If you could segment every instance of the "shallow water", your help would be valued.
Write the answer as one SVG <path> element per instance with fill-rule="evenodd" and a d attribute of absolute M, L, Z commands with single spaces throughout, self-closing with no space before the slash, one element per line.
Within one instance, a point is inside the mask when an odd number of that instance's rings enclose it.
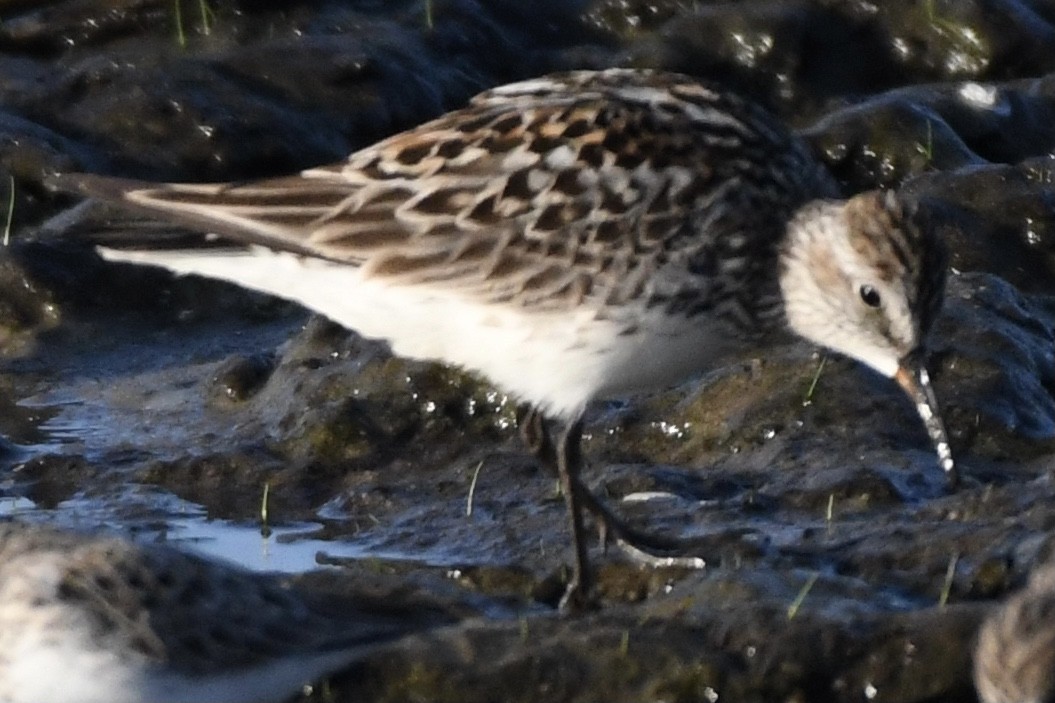
<path fill-rule="evenodd" d="M 14 246 L 0 255 L 0 514 L 174 542 L 254 568 L 298 573 L 326 561 L 327 588 L 383 574 L 484 614 L 519 612 L 531 619 L 511 624 L 498 617 L 430 643 L 404 643 L 336 682 L 338 700 L 712 700 L 955 701 L 970 697 L 968 650 L 979 616 L 1055 549 L 1050 537 L 1055 501 L 1055 225 L 1050 192 L 1055 142 L 1055 12 L 1045 3 L 754 3 L 614 2 L 436 3 L 430 29 L 421 3 L 294 2 L 253 9 L 219 2 L 210 32 L 189 12 L 186 48 L 175 44 L 170 0 L 96 5 L 72 2 L 17 4 L 0 25 L 0 199 L 9 174 L 15 178 Z M 24 245 L 34 227 L 69 204 L 37 186 L 48 170 L 87 170 L 158 179 L 223 180 L 282 173 L 341 158 L 354 148 L 458 106 L 478 89 L 559 68 L 614 65 L 675 69 L 728 82 L 799 126 L 848 191 L 902 186 L 938 215 L 954 258 L 948 300 L 933 336 L 929 366 L 965 484 L 948 492 L 913 407 L 891 383 L 841 358 L 820 359 L 803 344 L 748 357 L 669 391 L 597 405 L 588 417 L 586 449 L 592 486 L 635 524 L 683 537 L 710 565 L 705 571 L 643 570 L 595 549 L 604 610 L 577 620 L 538 618 L 560 595 L 569 557 L 563 506 L 552 481 L 515 440 L 513 404 L 485 382 L 435 365 L 407 362 L 294 308 L 216 284 L 104 263 L 68 242 Z M 260 506 L 267 485 L 270 533 L 261 528 Z M 787 607 L 804 596 L 794 619 Z"/>

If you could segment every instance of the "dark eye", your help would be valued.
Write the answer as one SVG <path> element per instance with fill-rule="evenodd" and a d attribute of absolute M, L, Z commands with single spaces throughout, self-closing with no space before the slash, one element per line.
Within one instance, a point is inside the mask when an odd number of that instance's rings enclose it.
<path fill-rule="evenodd" d="M 868 284 L 860 286 L 860 294 L 861 298 L 866 305 L 877 309 L 881 303 L 881 297 L 874 287 Z"/>

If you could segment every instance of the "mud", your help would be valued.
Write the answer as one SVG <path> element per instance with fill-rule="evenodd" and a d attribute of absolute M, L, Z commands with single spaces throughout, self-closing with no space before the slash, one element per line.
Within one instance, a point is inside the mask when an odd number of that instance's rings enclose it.
<path fill-rule="evenodd" d="M 1055 547 L 1055 248 L 1052 186 L 1055 108 L 1055 6 L 1041 2 L 652 2 L 292 2 L 183 4 L 179 27 L 171 0 L 25 2 L 6 4 L 0 31 L 0 204 L 13 186 L 11 242 L 0 254 L 0 512 L 24 519 L 118 531 L 140 539 L 165 539 L 258 567 L 299 572 L 314 558 L 320 569 L 294 576 L 307 589 L 414 589 L 474 617 L 467 624 L 399 642 L 315 690 L 311 700 L 958 701 L 972 698 L 968 656 L 979 618 Z M 382 343 L 364 340 L 294 306 L 219 284 L 102 262 L 88 249 L 37 235 L 40 224 L 72 204 L 39 186 L 45 172 L 76 169 L 157 179 L 226 180 L 283 173 L 341 158 L 353 149 L 458 106 L 484 87 L 557 69 L 616 65 L 666 68 L 719 79 L 758 99 L 803 131 L 849 192 L 881 186 L 906 188 L 936 216 L 954 254 L 947 301 L 931 342 L 929 366 L 964 482 L 950 493 L 913 409 L 893 384 L 846 360 L 796 344 L 744 359 L 663 393 L 598 403 L 588 414 L 585 444 L 591 486 L 636 525 L 677 536 L 709 563 L 703 571 L 645 570 L 596 549 L 602 610 L 569 620 L 553 614 L 570 562 L 563 505 L 554 482 L 516 441 L 514 402 L 485 381 L 442 366 L 393 358 Z"/>

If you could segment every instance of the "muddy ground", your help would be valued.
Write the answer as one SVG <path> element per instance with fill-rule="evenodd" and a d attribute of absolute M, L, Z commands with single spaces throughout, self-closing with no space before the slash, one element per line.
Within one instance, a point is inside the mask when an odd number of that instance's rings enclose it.
<path fill-rule="evenodd" d="M 13 193 L 9 244 L 0 256 L 0 511 L 24 519 L 117 531 L 141 539 L 167 539 L 261 568 L 276 567 L 236 534 L 276 555 L 305 549 L 326 568 L 296 577 L 303 588 L 420 590 L 475 615 L 466 625 L 397 643 L 315 690 L 315 700 L 404 701 L 970 701 L 969 649 L 979 618 L 1052 552 L 1055 494 L 1055 2 L 842 2 L 443 2 L 84 0 L 14 1 L 0 5 L 0 196 Z M 931 342 L 929 364 L 964 481 L 948 491 L 914 410 L 891 383 L 846 360 L 800 345 L 770 350 L 653 396 L 615 399 L 590 409 L 585 446 L 590 484 L 634 524 L 682 537 L 709 565 L 702 571 L 644 570 L 599 549 L 601 610 L 569 619 L 553 613 L 571 558 L 557 486 L 516 440 L 514 402 L 485 381 L 442 366 L 405 360 L 294 306 L 216 283 L 103 262 L 84 246 L 39 236 L 40 224 L 75 203 L 39 186 L 51 170 L 84 170 L 153 179 L 228 180 L 284 173 L 325 162 L 454 107 L 485 87 L 558 69 L 617 65 L 673 69 L 722 81 L 764 103 L 806 135 L 848 191 L 903 186 L 937 214 L 954 255 L 946 303 Z"/>

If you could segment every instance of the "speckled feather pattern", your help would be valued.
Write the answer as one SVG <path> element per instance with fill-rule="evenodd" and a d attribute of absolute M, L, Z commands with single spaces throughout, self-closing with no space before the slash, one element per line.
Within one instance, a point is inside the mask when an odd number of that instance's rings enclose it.
<path fill-rule="evenodd" d="M 868 350 L 880 349 L 894 341 L 897 347 L 895 357 L 902 357 L 920 348 L 943 303 L 947 252 L 924 212 L 910 205 L 892 191 L 863 193 L 846 201 L 816 201 L 802 208 L 792 221 L 787 238 L 782 242 L 780 255 L 786 309 L 804 308 L 808 316 L 797 331 L 816 340 L 845 338 L 861 351 L 840 350 L 891 376 L 893 369 L 884 369 L 869 357 Z M 877 309 L 862 305 L 857 293 L 861 284 L 869 284 L 879 292 L 885 305 Z M 832 239 L 831 230 L 841 228 L 845 231 L 845 239 Z M 844 290 L 844 295 L 829 294 Z M 892 356 L 886 363 L 897 362 Z"/>
<path fill-rule="evenodd" d="M 79 174 L 55 177 L 52 184 L 214 233 L 210 248 L 172 249 L 131 241 L 125 251 L 103 250 L 110 259 L 163 266 L 176 273 L 209 276 L 294 300 L 365 336 L 386 339 L 401 356 L 442 361 L 481 373 L 543 417 L 564 422 L 555 464 L 565 488 L 577 557 L 565 602 L 577 602 L 589 585 L 581 516 L 588 493 L 579 480 L 581 417 L 590 400 L 662 388 L 759 349 L 790 332 L 858 360 L 899 383 L 916 405 L 948 478 L 955 483 L 954 461 L 920 352 L 941 296 L 945 273 L 938 239 L 895 194 L 865 193 L 841 201 L 833 181 L 805 144 L 762 109 L 719 87 L 670 73 L 614 69 L 561 73 L 496 88 L 475 98 L 468 106 L 354 153 L 342 162 L 286 177 L 239 184 L 155 184 Z M 618 538 L 627 535 L 593 500 L 589 509 Z"/>
<path fill-rule="evenodd" d="M 979 633 L 974 659 L 974 678 L 981 703 L 1049 703 L 1055 699 L 1055 566 L 1047 565 L 1039 568 L 1031 577 L 1027 587 L 1012 596 L 986 620 Z"/>
<path fill-rule="evenodd" d="M 16 523 L 0 524 L 0 701 L 22 703 L 43 695 L 50 703 L 102 701 L 198 701 L 283 700 L 317 677 L 353 660 L 355 652 L 425 625 L 426 615 L 419 622 L 349 606 L 337 616 L 332 608 L 320 609 L 287 588 L 276 576 L 248 572 L 160 545 L 139 545 L 117 538 L 99 537 Z M 60 662 L 63 672 L 59 679 L 47 674 Z"/>
<path fill-rule="evenodd" d="M 911 313 L 908 317 L 917 339 L 922 340 L 938 315 L 943 301 L 945 276 L 948 260 L 948 253 L 941 239 L 934 235 L 934 225 L 922 210 L 909 206 L 892 191 L 870 197 L 856 198 L 848 202 L 846 210 L 850 231 L 856 234 L 851 240 L 853 246 L 873 268 L 879 281 L 889 285 L 901 286 L 905 300 Z"/>
<path fill-rule="evenodd" d="M 232 237 L 364 267 L 368 274 L 410 284 L 438 283 L 482 302 L 514 303 L 534 310 L 565 309 L 586 304 L 599 310 L 640 298 L 688 314 L 730 298 L 751 315 L 763 315 L 775 305 L 774 246 L 791 214 L 808 199 L 835 194 L 834 187 L 803 145 L 759 108 L 729 93 L 677 75 L 615 70 L 562 74 L 492 90 L 477 97 L 471 105 L 355 153 L 345 162 L 287 177 L 248 184 L 125 188 L 126 201 L 204 226 Z M 740 295 L 748 278 L 766 282 L 767 297 Z M 704 272 L 713 284 L 703 290 L 692 280 Z M 87 180 L 86 191 L 113 186 Z"/>
<path fill-rule="evenodd" d="M 54 558 L 61 562 L 61 575 L 52 594 L 38 594 L 62 606 L 81 609 L 90 615 L 92 637 L 101 643 L 191 674 L 202 674 L 222 668 L 251 664 L 300 648 L 311 650 L 326 641 L 336 645 L 336 629 L 321 616 L 313 613 L 274 578 L 241 571 L 162 546 L 139 546 L 121 539 L 89 538 L 70 534 L 46 532 L 31 533 L 18 527 L 0 525 L 0 560 L 9 565 L 23 558 L 35 560 Z M 4 568 L 2 582 L 6 586 L 18 583 L 18 568 Z M 357 633 L 349 632 L 345 645 L 354 642 Z"/>
<path fill-rule="evenodd" d="M 616 69 L 556 74 L 493 89 L 475 98 L 470 105 L 354 153 L 345 161 L 288 177 L 238 184 L 154 184 L 78 174 L 52 179 L 57 187 L 94 195 L 223 236 L 249 252 L 204 250 L 108 252 L 109 257 L 224 279 L 297 301 L 366 336 L 384 338 L 403 356 L 438 360 L 475 370 L 548 416 L 574 420 L 593 399 L 664 387 L 790 332 L 850 356 L 891 377 L 921 345 L 940 302 L 945 273 L 938 239 L 895 194 L 866 193 L 842 202 L 832 179 L 806 146 L 765 111 L 725 90 L 675 73 Z M 931 421 L 927 427 L 951 469 L 941 422 Z M 863 305 L 859 291 L 871 286 L 883 302 L 877 307 Z"/>
<path fill-rule="evenodd" d="M 697 373 L 786 329 L 860 360 L 889 377 L 920 347 L 940 303 L 945 271 L 940 240 L 896 194 L 865 193 L 840 202 L 831 179 L 803 143 L 764 111 L 727 91 L 675 74 L 626 70 L 549 75 L 484 92 L 470 105 L 355 153 L 342 163 L 255 183 L 209 185 L 149 184 L 78 174 L 54 178 L 56 186 L 106 198 L 257 246 L 254 257 L 226 260 L 209 251 L 134 254 L 126 259 L 224 279 L 296 300 L 367 336 L 385 338 L 403 356 L 441 360 L 477 370 L 548 415 L 574 419 L 592 399 L 660 387 Z M 947 471 L 952 469 L 939 421 L 930 423 Z M 874 288 L 880 305 L 862 305 L 860 290 Z"/>
<path fill-rule="evenodd" d="M 784 330 L 784 317 L 777 277 L 777 248 L 792 214 L 806 201 L 834 193 L 834 186 L 804 145 L 764 111 L 728 92 L 679 75 L 627 70 L 559 74 L 495 89 L 476 98 L 469 106 L 354 153 L 344 162 L 287 177 L 243 184 L 161 185 L 82 175 L 56 178 L 58 186 L 113 200 L 255 246 L 251 256 L 226 259 L 211 251 L 135 252 L 127 260 L 162 264 L 178 272 L 218 277 L 298 301 L 367 336 L 385 338 L 401 356 L 441 360 L 479 371 L 520 399 L 529 401 L 551 416 L 575 418 L 592 398 L 661 387 L 707 367 L 739 345 Z"/>

